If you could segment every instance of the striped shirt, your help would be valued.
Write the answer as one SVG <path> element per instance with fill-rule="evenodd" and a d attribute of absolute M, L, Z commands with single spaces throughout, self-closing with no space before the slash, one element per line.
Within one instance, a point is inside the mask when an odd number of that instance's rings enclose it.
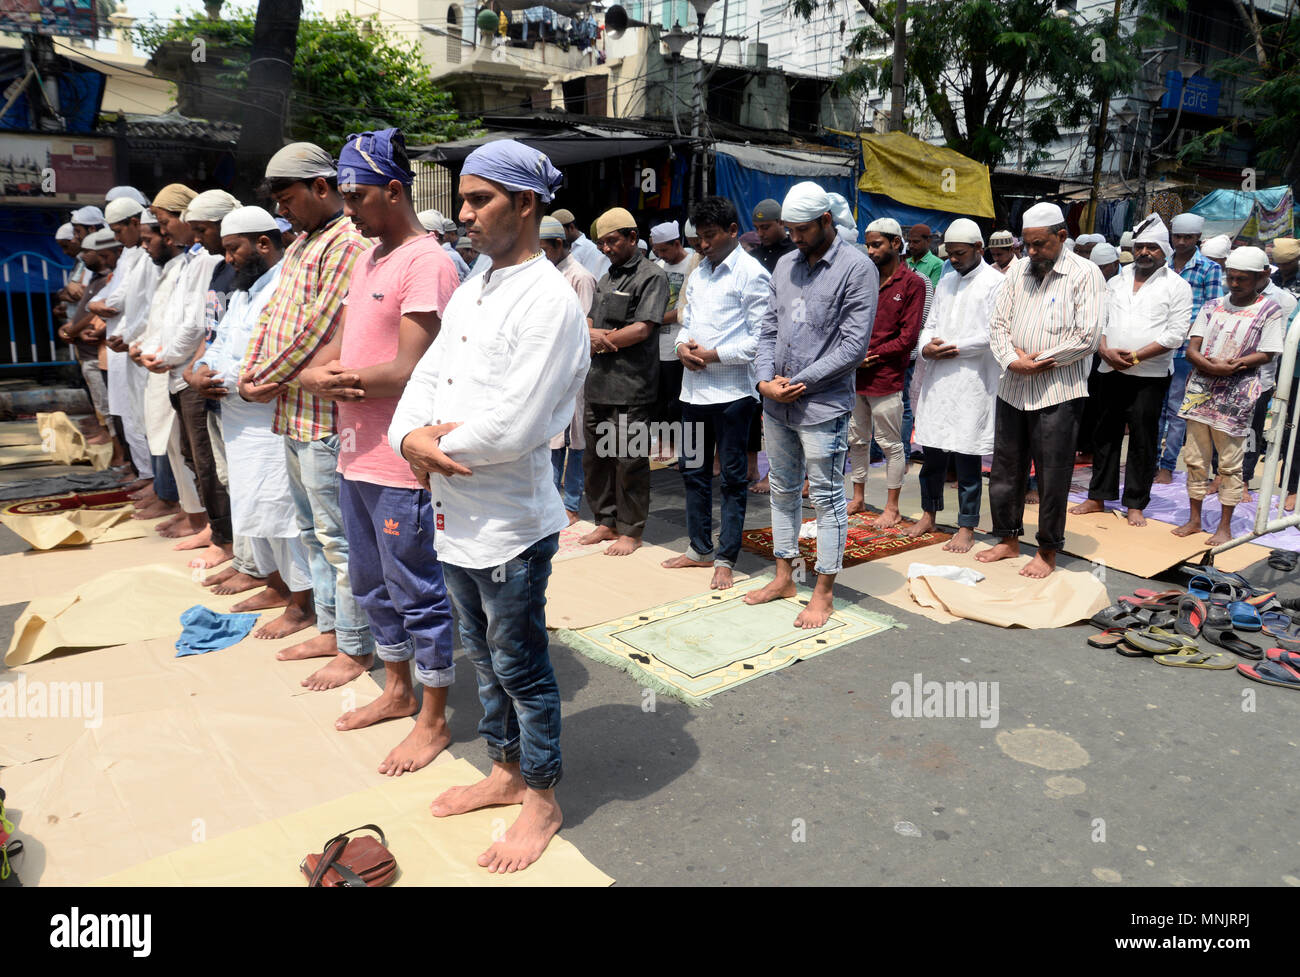
<path fill-rule="evenodd" d="M 1188 326 L 1195 322 L 1202 306 L 1207 301 L 1221 297 L 1226 293 L 1222 269 L 1217 263 L 1202 255 L 1198 247 L 1179 274 L 1192 288 L 1192 301 Z M 1185 358 L 1186 343 L 1174 353 L 1174 359 Z"/>
<path fill-rule="evenodd" d="M 273 431 L 306 443 L 323 438 L 336 431 L 337 412 L 333 402 L 316 398 L 293 381 L 320 347 L 331 341 L 339 324 L 355 260 L 368 246 L 351 221 L 340 213 L 320 228 L 297 239 L 284 253 L 281 278 L 254 332 L 245 361 L 254 384 L 277 382 L 289 384 L 275 402 Z"/>
<path fill-rule="evenodd" d="M 704 349 L 716 349 L 720 361 L 708 364 L 702 371 L 686 370 L 683 374 L 680 400 L 694 405 L 727 404 L 748 396 L 758 400 L 754 368 L 762 320 L 767 310 L 771 276 L 761 264 L 737 245 L 725 259 L 716 265 L 707 257 L 700 260 L 686 281 L 682 323 L 674 342 L 685 344 L 693 339 Z"/>
<path fill-rule="evenodd" d="M 998 386 L 998 397 L 1019 410 L 1038 410 L 1087 395 L 1087 380 L 1092 354 L 1098 348 L 1104 322 L 1105 280 L 1098 266 L 1064 248 L 1041 282 L 1034 277 L 1030 260 L 1023 260 L 1007 271 L 1005 286 L 999 292 L 990 329 L 990 345 L 995 358 L 1004 371 Z M 1016 348 L 1032 356 L 1050 350 L 1057 366 L 1043 372 L 1030 375 L 1011 372 L 1006 367 L 1018 358 Z"/>

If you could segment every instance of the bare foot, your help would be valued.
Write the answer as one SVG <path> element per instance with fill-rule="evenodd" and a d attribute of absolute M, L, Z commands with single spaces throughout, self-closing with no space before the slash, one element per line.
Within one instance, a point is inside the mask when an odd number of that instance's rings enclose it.
<path fill-rule="evenodd" d="M 367 671 L 371 661 L 371 656 L 351 656 L 340 652 L 326 665 L 314 672 L 300 683 L 305 688 L 315 691 L 321 691 L 339 687 L 348 683 Z"/>
<path fill-rule="evenodd" d="M 900 511 L 897 508 L 886 505 L 881 514 L 875 521 L 874 526 L 879 529 L 891 528 L 898 525 L 901 521 Z"/>
<path fill-rule="evenodd" d="M 1219 490 L 1221 478 L 1220 476 L 1216 475 L 1212 480 L 1207 490 L 1208 494 L 1217 494 Z"/>
<path fill-rule="evenodd" d="M 265 585 L 267 580 L 239 572 L 235 572 L 225 582 L 212 587 L 212 593 L 220 595 L 228 595 L 248 591 Z M 279 603 L 271 603 L 259 605 L 264 608 L 283 606 L 283 600 Z"/>
<path fill-rule="evenodd" d="M 1173 479 L 1173 472 L 1166 469 L 1159 469 L 1156 474 L 1153 480 L 1153 484 L 1171 484 Z"/>
<path fill-rule="evenodd" d="M 203 587 L 212 587 L 225 582 L 235 575 L 239 572 L 232 565 L 214 574 L 207 575 L 202 582 Z"/>
<path fill-rule="evenodd" d="M 1020 556 L 1018 542 L 1005 540 L 975 555 L 977 560 L 986 563 Z"/>
<path fill-rule="evenodd" d="M 768 477 L 765 476 L 749 485 L 749 492 L 756 494 L 769 494 L 770 488 Z"/>
<path fill-rule="evenodd" d="M 290 604 L 281 616 L 257 629 L 254 633 L 254 638 L 265 639 L 276 639 L 288 636 L 314 624 L 316 620 L 314 611 L 303 607 Z"/>
<path fill-rule="evenodd" d="M 1296 504 L 1296 493 L 1291 493 L 1286 496 L 1283 507 L 1285 511 L 1294 511 Z"/>
<path fill-rule="evenodd" d="M 1215 533 L 1207 538 L 1206 543 L 1211 546 L 1217 546 L 1226 543 L 1232 539 L 1230 528 L 1231 527 L 1224 525 L 1222 521 Z"/>
<path fill-rule="evenodd" d="M 259 592 L 232 606 L 231 611 L 237 613 L 258 610 L 286 607 L 289 602 L 289 593 L 269 586 Z M 265 583 L 265 581 L 258 581 L 258 583 Z M 228 591 L 234 593 L 239 591 Z"/>
<path fill-rule="evenodd" d="M 387 689 L 376 699 L 367 705 L 346 712 L 335 721 L 335 728 L 340 731 L 344 731 L 363 728 L 384 721 L 410 717 L 418 711 L 419 705 L 413 692 L 408 685 L 398 694 L 390 695 Z"/>
<path fill-rule="evenodd" d="M 199 537 L 187 541 L 187 548 L 200 548 L 207 545 L 210 541 L 210 531 L 207 525 L 206 513 L 200 512 L 191 514 L 187 513 L 180 519 L 158 527 L 159 534 L 165 537 L 177 539 L 188 537 Z"/>
<path fill-rule="evenodd" d="M 1126 517 L 1128 524 L 1134 526 L 1144 526 L 1148 524 L 1142 509 L 1128 508 Z"/>
<path fill-rule="evenodd" d="M 1105 506 L 1101 500 L 1089 499 L 1069 509 L 1069 513 L 1078 515 L 1105 511 Z"/>
<path fill-rule="evenodd" d="M 1055 551 L 1039 549 L 1030 563 L 1021 569 L 1020 574 L 1032 578 L 1045 578 L 1054 571 L 1056 564 L 1056 555 Z"/>
<path fill-rule="evenodd" d="M 858 513 L 865 511 L 866 505 L 864 499 L 853 498 L 847 502 L 847 514 L 851 516 Z"/>
<path fill-rule="evenodd" d="M 579 539 L 579 545 L 592 545 L 604 541 L 614 540 L 618 538 L 618 534 L 610 527 L 599 525 L 592 531 Z"/>
<path fill-rule="evenodd" d="M 195 568 L 212 568 L 233 559 L 233 548 L 227 544 L 210 543 L 187 564 Z M 177 544 L 176 548 L 195 549 L 195 547 L 184 544 Z"/>
<path fill-rule="evenodd" d="M 1027 490 L 1025 498 L 1025 504 L 1036 506 L 1040 504 L 1040 498 L 1039 493 L 1035 490 Z"/>
<path fill-rule="evenodd" d="M 495 763 L 488 777 L 473 785 L 452 787 L 440 794 L 430 805 L 432 815 L 439 818 L 458 815 L 486 807 L 522 803 L 527 788 L 516 766 L 510 767 Z"/>
<path fill-rule="evenodd" d="M 797 587 L 792 579 L 784 582 L 775 578 L 764 586 L 745 594 L 742 599 L 747 604 L 754 605 L 766 603 L 778 599 L 794 597 L 797 592 Z"/>
<path fill-rule="evenodd" d="M 955 535 L 942 548 L 946 551 L 957 553 L 966 553 L 972 548 L 974 541 L 974 530 L 969 527 L 960 527 Z"/>
<path fill-rule="evenodd" d="M 1183 537 L 1199 532 L 1203 531 L 1199 518 L 1189 521 L 1171 530 L 1171 533 L 1176 536 Z"/>
<path fill-rule="evenodd" d="M 568 518 L 569 524 L 571 526 L 580 521 L 580 515 L 576 512 L 566 510 L 566 514 Z"/>
<path fill-rule="evenodd" d="M 320 657 L 334 657 L 337 653 L 337 644 L 335 632 L 329 631 L 277 652 L 276 659 L 283 661 L 289 661 Z"/>
<path fill-rule="evenodd" d="M 927 512 L 923 512 L 922 516 L 913 526 L 906 529 L 903 534 L 907 538 L 915 538 L 934 531 L 936 527 L 935 519 L 932 513 Z M 947 545 L 943 548 L 948 549 Z"/>
<path fill-rule="evenodd" d="M 429 764 L 451 743 L 451 737 L 447 725 L 444 721 L 431 727 L 422 723 L 417 724 L 408 734 L 386 757 L 378 768 L 378 773 L 397 776 L 420 769 Z"/>
<path fill-rule="evenodd" d="M 833 610 L 833 596 L 826 594 L 820 594 L 814 591 L 807 604 L 795 619 L 794 626 L 806 629 L 814 629 L 822 627 L 826 624 Z"/>
<path fill-rule="evenodd" d="M 708 567 L 713 566 L 713 560 L 703 561 L 699 561 L 692 559 L 684 554 L 661 562 L 661 567 L 672 569 L 677 568 L 700 567 Z"/>
<path fill-rule="evenodd" d="M 165 516 L 173 515 L 180 510 L 178 504 L 158 501 L 150 505 L 138 506 L 131 518 L 144 521 L 155 519 Z"/>
<path fill-rule="evenodd" d="M 109 434 L 102 429 L 97 432 L 86 436 L 86 443 L 96 445 L 107 444 L 112 440 Z"/>
<path fill-rule="evenodd" d="M 126 492 L 133 498 L 138 495 L 141 496 L 154 494 L 152 488 L 153 482 L 152 478 L 137 478 L 122 487 L 122 490 Z"/>
<path fill-rule="evenodd" d="M 492 873 L 505 874 L 523 870 L 540 858 L 552 838 L 560 829 L 563 819 L 561 810 L 554 798 L 553 790 L 540 791 L 529 789 L 526 793 L 520 815 L 503 836 L 478 857 L 478 864 Z"/>
<path fill-rule="evenodd" d="M 730 589 L 734 584 L 733 572 L 731 568 L 719 566 L 715 568 L 715 571 L 711 580 L 710 589 L 717 590 L 721 590 Z"/>
<path fill-rule="evenodd" d="M 615 556 L 620 556 L 629 555 L 639 549 L 642 544 L 639 537 L 625 535 L 621 535 L 604 551 L 604 555 Z"/>

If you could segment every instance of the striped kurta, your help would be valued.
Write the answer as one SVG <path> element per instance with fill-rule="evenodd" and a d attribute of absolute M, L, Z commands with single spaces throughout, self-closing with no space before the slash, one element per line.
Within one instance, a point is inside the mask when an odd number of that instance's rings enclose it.
<path fill-rule="evenodd" d="M 1029 259 L 1018 262 L 1009 269 L 996 303 L 990 330 L 990 347 L 1003 372 L 998 388 L 998 397 L 1019 410 L 1037 410 L 1087 395 L 1087 380 L 1093 352 L 1097 350 L 1104 323 L 1105 280 L 1098 266 L 1065 248 L 1041 282 L 1033 276 Z M 1006 367 L 1018 358 L 1017 349 L 1032 356 L 1051 349 L 1056 367 L 1030 376 L 1011 372 Z"/>

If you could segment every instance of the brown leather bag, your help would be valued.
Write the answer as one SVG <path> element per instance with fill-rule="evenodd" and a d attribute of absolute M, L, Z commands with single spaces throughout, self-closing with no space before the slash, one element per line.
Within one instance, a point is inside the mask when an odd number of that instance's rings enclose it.
<path fill-rule="evenodd" d="M 300 869 L 308 878 L 308 887 L 376 887 L 389 885 L 395 880 L 397 869 L 395 859 L 386 846 L 386 839 L 381 829 L 373 824 L 367 824 L 335 836 L 325 843 L 322 853 L 307 855 L 300 865 Z M 369 829 L 379 835 L 378 840 L 365 836 L 349 840 L 350 833 Z"/>

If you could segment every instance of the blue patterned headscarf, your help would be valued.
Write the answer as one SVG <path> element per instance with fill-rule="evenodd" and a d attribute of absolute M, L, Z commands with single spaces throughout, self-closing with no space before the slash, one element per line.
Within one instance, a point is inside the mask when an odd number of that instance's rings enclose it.
<path fill-rule="evenodd" d="M 462 168 L 462 175 L 476 175 L 499 184 L 511 191 L 532 190 L 543 203 L 550 203 L 563 181 L 562 174 L 554 166 L 546 155 L 533 148 L 515 140 L 504 139 L 490 142 L 473 151 L 466 159 Z"/>
<path fill-rule="evenodd" d="M 350 135 L 341 150 L 338 159 L 338 181 L 340 185 L 356 184 L 363 185 L 386 185 L 393 179 L 407 186 L 413 183 L 414 175 L 410 170 L 395 163 L 393 151 L 396 146 L 405 149 L 404 137 L 399 129 L 391 128 L 374 132 L 366 132 Z"/>

